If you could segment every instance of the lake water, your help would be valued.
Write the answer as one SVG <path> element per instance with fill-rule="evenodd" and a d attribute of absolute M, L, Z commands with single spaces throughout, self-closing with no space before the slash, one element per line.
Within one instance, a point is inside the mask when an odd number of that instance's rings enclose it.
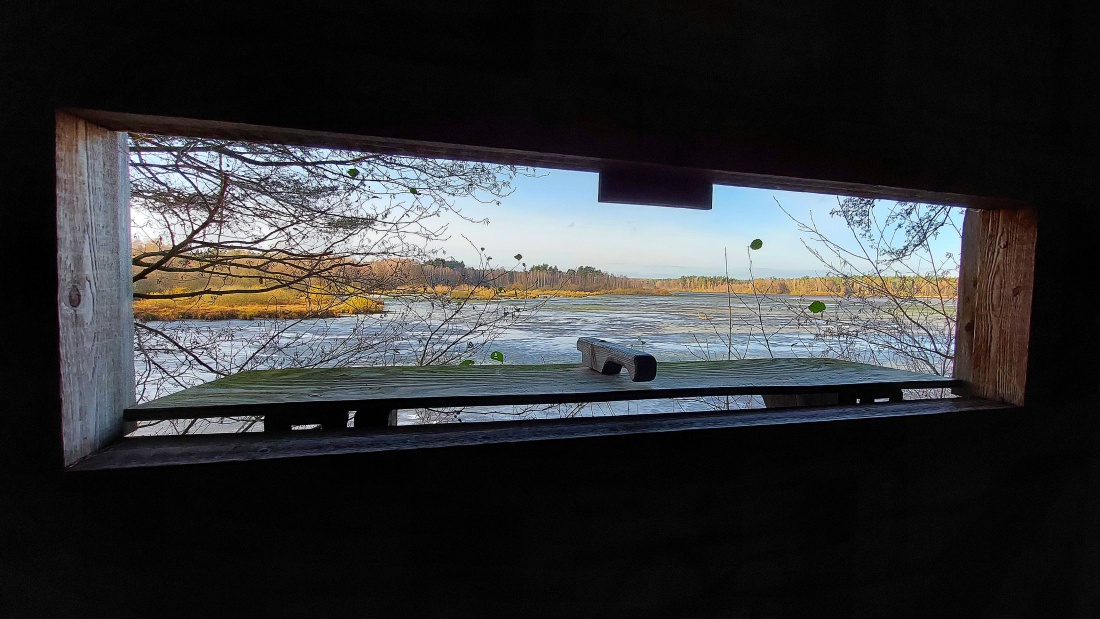
<path fill-rule="evenodd" d="M 842 313 L 833 299 L 820 298 L 829 306 L 825 314 L 814 318 L 807 312 L 796 312 L 817 298 L 776 298 L 759 302 L 751 296 L 698 293 L 679 293 L 666 296 L 632 296 L 604 295 L 581 298 L 557 298 L 540 301 L 506 300 L 474 304 L 460 312 L 453 324 L 469 326 L 488 311 L 492 316 L 518 311 L 519 321 L 498 335 L 488 347 L 460 358 L 472 358 L 477 364 L 492 363 L 490 352 L 500 351 L 506 365 L 580 363 L 577 338 L 587 336 L 603 338 L 648 352 L 661 361 L 822 355 L 827 345 L 819 336 L 821 317 Z M 257 351 L 256 342 L 273 333 L 273 321 L 243 321 L 148 323 L 157 329 L 171 329 L 176 338 L 204 347 L 228 366 L 251 358 L 250 369 L 291 366 L 295 358 L 312 362 L 327 355 L 337 360 L 341 346 L 366 336 L 387 339 L 386 347 L 353 361 L 352 365 L 413 364 L 425 338 L 438 322 L 438 309 L 421 302 L 401 309 L 437 319 L 411 324 L 398 320 L 399 312 L 378 316 L 354 316 L 283 324 L 273 347 Z M 542 407 L 471 408 L 457 415 L 446 411 L 400 411 L 399 424 L 574 416 L 594 416 L 761 406 L 758 397 L 664 401 L 642 401 Z M 136 373 L 152 379 L 161 389 L 145 391 L 145 399 L 177 390 L 183 385 L 163 380 L 165 374 L 187 367 L 193 383 L 215 377 L 176 354 L 164 351 L 135 359 Z M 904 366 L 891 352 L 857 341 L 847 349 L 849 355 L 875 354 L 873 360 L 883 365 Z M 943 316 L 927 318 L 938 338 L 947 332 Z M 240 428 L 240 423 L 200 425 L 206 432 Z M 732 332 L 732 351 L 725 345 Z M 347 363 L 346 359 L 320 365 Z"/>

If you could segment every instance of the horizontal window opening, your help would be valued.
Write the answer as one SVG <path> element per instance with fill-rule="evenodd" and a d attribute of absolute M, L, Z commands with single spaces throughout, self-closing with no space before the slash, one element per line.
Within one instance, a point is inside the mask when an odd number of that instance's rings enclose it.
<path fill-rule="evenodd" d="M 523 367 L 580 365 L 579 338 L 598 338 L 657 359 L 657 372 L 689 362 L 730 362 L 757 359 L 833 359 L 945 378 L 953 376 L 963 209 L 941 205 L 715 185 L 710 211 L 599 203 L 597 173 L 226 140 L 132 133 L 128 135 L 136 393 L 139 409 L 159 399 L 245 372 L 380 367 L 516 368 L 513 400 L 535 387 L 522 381 Z M 403 408 L 369 414 L 353 408 L 328 412 L 325 421 L 288 413 L 279 419 L 279 430 L 290 432 L 406 425 L 557 419 L 772 408 L 822 403 L 788 384 L 785 392 L 647 399 L 638 391 L 634 399 Z M 266 414 L 135 420 L 131 436 L 273 431 Z M 952 398 L 949 386 L 896 390 L 903 399 Z M 862 403 L 889 401 L 872 388 L 857 397 Z M 626 380 L 626 370 L 606 378 L 609 391 Z"/>

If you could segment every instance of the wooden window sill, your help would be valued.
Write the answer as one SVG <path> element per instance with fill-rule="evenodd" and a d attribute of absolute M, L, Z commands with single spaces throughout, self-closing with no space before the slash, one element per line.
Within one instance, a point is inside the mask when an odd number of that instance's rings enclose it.
<path fill-rule="evenodd" d="M 635 382 L 625 373 L 607 375 L 576 364 L 521 366 L 405 366 L 293 369 L 246 371 L 196 386 L 125 409 L 125 419 L 132 422 L 183 419 L 264 416 L 266 430 L 289 432 L 292 426 L 319 423 L 332 430 L 346 428 L 350 411 L 355 411 L 355 425 L 358 430 L 396 425 L 396 410 L 402 409 L 602 402 L 714 396 L 761 395 L 765 398 L 806 394 L 835 394 L 841 405 L 882 397 L 901 398 L 902 390 L 937 388 L 965 389 L 965 384 L 957 379 L 841 360 L 816 358 L 767 358 L 718 361 L 662 362 L 659 371 L 647 381 Z"/>
<path fill-rule="evenodd" d="M 631 416 L 535 421 L 519 421 L 392 427 L 362 433 L 307 431 L 277 436 L 261 433 L 186 436 L 182 437 L 132 437 L 124 438 L 69 467 L 68 471 L 88 471 L 311 457 L 547 440 L 685 431 L 700 431 L 748 426 L 777 425 L 995 410 L 1017 408 L 1010 404 L 975 398 L 952 398 L 948 399 L 818 407 L 640 415 Z"/>

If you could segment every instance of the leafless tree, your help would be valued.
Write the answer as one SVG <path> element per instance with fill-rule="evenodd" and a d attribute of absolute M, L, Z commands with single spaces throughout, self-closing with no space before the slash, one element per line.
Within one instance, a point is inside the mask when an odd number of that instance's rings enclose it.
<path fill-rule="evenodd" d="M 873 363 L 940 375 L 950 375 L 953 369 L 959 258 L 953 251 L 937 255 L 930 241 L 945 228 L 959 235 L 963 210 L 959 208 L 905 202 L 885 203 L 878 201 L 859 216 L 860 225 L 849 225 L 850 238 L 842 241 L 827 237 L 812 219 L 796 222 L 806 245 L 831 276 L 839 277 L 842 282 L 828 303 L 829 310 L 814 314 L 802 314 L 801 326 L 812 325 L 818 352 L 829 356 Z M 834 214 L 852 214 L 851 209 L 842 209 Z M 840 205 L 850 204 L 855 199 L 841 200 Z"/>
<path fill-rule="evenodd" d="M 394 273 L 361 268 L 380 258 L 424 258 L 426 244 L 445 237 L 447 226 L 439 221 L 444 214 L 462 215 L 454 203 L 459 197 L 498 202 L 511 192 L 510 179 L 528 169 L 505 166 L 258 143 L 131 134 L 131 202 L 135 223 L 153 243 L 133 256 L 136 299 L 182 298 L 239 293 L 257 294 L 283 289 L 325 293 L 334 289 L 372 292 L 391 285 Z M 185 291 L 163 291 L 154 284 L 169 273 L 195 284 Z"/>
<path fill-rule="evenodd" d="M 753 273 L 753 245 L 747 247 L 751 294 L 728 294 L 728 315 L 721 321 L 707 317 L 713 337 L 698 337 L 692 352 L 699 359 L 744 358 L 758 354 L 769 356 L 821 356 L 895 367 L 945 376 L 953 371 L 959 257 L 951 252 L 938 256 L 931 243 L 945 229 L 961 236 L 962 209 L 940 205 L 869 200 L 858 198 L 838 198 L 838 206 L 829 215 L 844 218 L 850 235 L 840 240 L 822 231 L 812 216 L 803 222 L 789 214 L 805 244 L 835 286 L 824 299 L 790 296 L 778 280 L 758 280 Z M 710 409 L 758 407 L 758 398 L 720 399 L 699 400 Z M 946 397 L 946 390 L 908 390 L 907 397 Z"/>
<path fill-rule="evenodd" d="M 257 368 L 449 363 L 480 353 L 499 333 L 534 308 L 478 302 L 476 295 L 454 298 L 410 278 L 404 265 L 434 258 L 433 243 L 448 237 L 444 215 L 463 217 L 458 204 L 464 198 L 498 203 L 512 193 L 511 179 L 534 171 L 518 167 L 236 141 L 130 134 L 131 207 L 136 239 L 132 265 L 136 299 L 200 304 L 235 294 L 257 299 L 305 298 L 320 317 L 334 302 L 386 293 L 386 313 L 320 320 L 309 314 L 242 323 L 161 322 L 136 324 L 135 355 L 139 399 L 148 399 L 221 376 Z M 482 269 L 465 286 L 473 290 L 497 285 L 493 276 L 509 269 Z M 197 432 L 203 424 L 167 424 L 160 429 L 169 432 Z M 242 430 L 255 424 L 255 419 L 231 420 Z"/>
<path fill-rule="evenodd" d="M 953 372 L 959 259 L 953 251 L 938 255 L 931 243 L 944 229 L 961 236 L 962 208 L 907 202 L 876 201 L 853 198 L 838 199 L 838 206 L 830 215 L 843 217 L 848 224 L 849 238 L 835 239 L 823 232 L 811 215 L 805 222 L 788 214 L 803 237 L 803 242 L 830 277 L 839 283 L 814 311 L 808 311 L 809 299 L 780 298 L 793 318 L 795 338 L 788 353 L 844 359 L 946 376 Z M 908 390 L 905 397 L 922 398 L 949 397 L 947 389 Z"/>

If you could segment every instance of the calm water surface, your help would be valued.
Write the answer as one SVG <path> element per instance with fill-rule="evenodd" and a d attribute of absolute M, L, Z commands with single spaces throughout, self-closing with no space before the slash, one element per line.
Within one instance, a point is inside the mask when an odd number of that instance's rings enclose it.
<path fill-rule="evenodd" d="M 491 351 L 501 351 L 507 364 L 579 363 L 580 355 L 576 348 L 577 338 L 591 335 L 647 351 L 661 361 L 685 361 L 733 357 L 808 356 L 821 353 L 822 345 L 809 329 L 800 329 L 793 319 L 788 303 L 805 306 L 814 298 L 770 300 L 758 306 L 755 297 L 734 295 L 731 310 L 726 294 L 680 293 L 666 296 L 633 296 L 603 295 L 584 298 L 550 298 L 532 313 L 532 301 L 507 300 L 492 302 L 495 308 L 521 309 L 522 321 L 499 335 L 489 347 L 470 357 L 477 363 L 496 363 L 488 358 Z M 516 407 L 470 409 L 458 416 L 436 411 L 401 411 L 400 424 L 463 420 L 478 421 L 524 417 L 586 416 L 669 411 L 668 401 L 637 401 L 581 406 L 563 405 L 536 410 Z M 256 358 L 256 368 L 285 366 L 288 355 L 301 354 L 312 345 L 337 345 L 358 330 L 384 330 L 391 320 L 386 316 L 350 317 L 299 322 L 286 332 L 288 347 L 277 356 Z M 253 353 L 249 342 L 271 327 L 269 323 L 244 321 L 183 321 L 175 323 L 149 323 L 155 327 L 185 327 L 199 334 L 233 329 L 234 339 L 220 343 L 220 354 L 240 360 Z M 424 332 L 415 328 L 398 336 L 386 364 L 414 364 L 416 341 Z M 725 397 L 674 402 L 674 410 L 702 410 L 723 406 L 751 407 L 760 405 L 759 399 L 745 397 L 727 403 Z M 166 371 L 173 371 L 175 357 L 165 354 L 155 359 Z M 140 357 L 135 364 L 139 375 L 150 369 Z M 769 334 L 770 352 L 760 336 L 762 329 Z M 728 353 L 725 342 L 732 330 L 733 351 Z M 181 387 L 165 385 L 162 394 Z M 198 376 L 202 380 L 212 379 L 214 375 Z M 412 309 L 427 311 L 427 304 Z M 830 306 L 836 301 L 822 298 Z M 881 358 L 889 365 L 889 355 Z"/>

